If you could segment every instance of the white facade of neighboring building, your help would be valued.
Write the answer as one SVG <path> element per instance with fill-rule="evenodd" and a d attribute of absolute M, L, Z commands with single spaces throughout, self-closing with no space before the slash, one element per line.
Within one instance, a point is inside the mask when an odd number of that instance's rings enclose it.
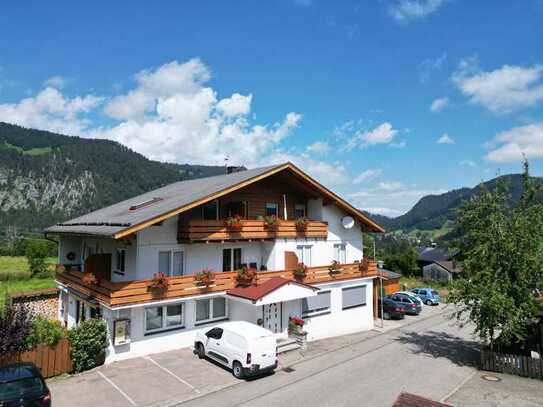
<path fill-rule="evenodd" d="M 328 235 L 326 239 L 279 238 L 271 241 L 220 242 L 179 244 L 177 240 L 178 217 L 174 216 L 157 225 L 144 228 L 128 239 L 117 240 L 102 238 L 62 235 L 59 240 L 59 262 L 66 264 L 82 264 L 87 255 L 95 253 L 112 253 L 111 282 L 118 282 L 149 279 L 159 268 L 159 255 L 168 252 L 178 262 L 182 275 L 192 275 L 206 268 L 218 272 L 222 271 L 223 249 L 241 248 L 242 263 L 256 263 L 258 268 L 264 265 L 267 270 L 283 270 L 285 266 L 285 251 L 295 252 L 307 266 L 327 266 L 335 259 L 341 263 L 352 263 L 363 260 L 362 226 L 357 219 L 353 228 L 345 228 L 341 222 L 346 213 L 334 204 L 324 205 L 321 198 L 308 201 L 308 218 L 328 222 Z M 107 362 L 192 346 L 196 330 L 223 320 L 242 320 L 254 323 L 271 323 L 264 313 L 271 310 L 272 305 L 258 305 L 232 297 L 223 292 L 218 292 L 112 308 L 72 291 L 60 284 L 59 318 L 70 328 L 84 318 L 89 318 L 98 311 L 107 322 L 109 331 L 113 333 L 115 320 L 129 320 L 129 343 L 115 346 L 111 342 L 107 352 Z M 366 330 L 373 329 L 373 278 L 357 278 L 348 280 L 318 284 L 319 292 L 312 297 L 283 300 L 279 298 L 273 304 L 274 325 L 278 336 L 287 336 L 289 316 L 301 316 L 306 322 L 304 327 L 309 341 Z M 116 258 L 121 250 L 124 254 L 124 271 L 117 270 Z M 205 304 L 210 306 L 209 318 L 203 319 Z M 162 325 L 155 329 L 148 329 L 150 320 L 153 326 Z M 318 310 L 306 309 L 312 306 L 318 303 Z M 73 260 L 67 259 L 68 253 L 72 254 Z"/>

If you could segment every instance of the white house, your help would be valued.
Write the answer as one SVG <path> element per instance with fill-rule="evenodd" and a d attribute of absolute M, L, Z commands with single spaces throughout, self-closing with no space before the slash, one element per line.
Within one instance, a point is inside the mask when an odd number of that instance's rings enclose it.
<path fill-rule="evenodd" d="M 110 339 L 106 362 L 191 346 L 196 329 L 225 320 L 243 320 L 262 325 L 282 337 L 288 336 L 288 317 L 297 316 L 304 318 L 308 341 L 370 329 L 373 325 L 373 280 L 376 276 L 376 264 L 363 260 L 362 230 L 380 232 L 384 230 L 358 210 L 290 163 L 175 183 L 46 229 L 45 234 L 59 237 L 59 262 L 66 269 L 56 275 L 60 290 L 59 317 L 69 328 L 88 318 L 100 316 L 107 321 Z M 258 269 L 252 281 L 242 283 L 237 276 L 240 269 Z M 294 276 L 294 269 L 302 269 L 299 263 L 305 265 L 305 276 Z M 162 273 L 167 277 L 161 281 L 153 280 L 154 273 Z M 211 272 L 207 282 L 202 279 L 202 270 Z M 329 267 L 334 259 L 339 265 Z"/>

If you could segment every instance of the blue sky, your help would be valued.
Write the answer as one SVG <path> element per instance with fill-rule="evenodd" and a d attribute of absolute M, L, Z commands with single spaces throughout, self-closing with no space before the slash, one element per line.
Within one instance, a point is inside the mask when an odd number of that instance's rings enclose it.
<path fill-rule="evenodd" d="M 421 196 L 477 183 L 501 173 L 519 172 L 523 152 L 531 161 L 533 174 L 543 174 L 543 1 L 391 0 L 362 1 L 286 0 L 263 2 L 160 1 L 94 2 L 9 2 L 0 15 L 0 120 L 67 134 L 116 140 L 151 158 L 184 163 L 222 164 L 226 155 L 231 163 L 255 167 L 289 159 L 360 207 L 379 213 L 398 215 L 409 209 Z"/>

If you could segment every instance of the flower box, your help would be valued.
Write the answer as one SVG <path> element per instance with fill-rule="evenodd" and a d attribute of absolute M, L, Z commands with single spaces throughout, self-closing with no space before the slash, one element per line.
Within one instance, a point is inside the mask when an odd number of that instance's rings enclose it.
<path fill-rule="evenodd" d="M 298 280 L 302 280 L 306 277 L 307 273 L 307 265 L 306 267 L 303 263 L 299 263 L 297 267 L 292 271 L 294 278 Z"/>
<path fill-rule="evenodd" d="M 214 273 L 212 270 L 208 269 L 203 269 L 203 270 L 196 274 L 195 277 L 195 281 L 196 279 L 198 285 L 208 288 L 213 284 L 214 280 Z"/>
<path fill-rule="evenodd" d="M 297 230 L 300 231 L 304 231 L 307 229 L 308 223 L 308 219 L 304 217 L 299 217 L 301 218 L 296 219 L 295 224 Z"/>
<path fill-rule="evenodd" d="M 244 267 L 241 268 L 241 269 L 237 271 L 236 281 L 238 286 L 249 286 L 253 284 L 256 280 L 256 275 L 257 273 L 256 269 Z"/>
<path fill-rule="evenodd" d="M 299 317 L 297 316 L 290 316 L 289 319 L 288 326 L 288 330 L 289 334 L 302 334 L 304 333 L 303 328 L 305 321 Z"/>
<path fill-rule="evenodd" d="M 228 229 L 235 230 L 240 230 L 242 227 L 242 220 L 240 216 L 238 215 L 234 215 L 236 216 L 231 216 L 226 219 L 225 221 L 225 225 Z"/>
<path fill-rule="evenodd" d="M 340 274 L 343 270 L 341 267 L 340 263 L 335 260 L 334 260 L 328 268 L 329 272 L 329 274 L 333 275 Z"/>
<path fill-rule="evenodd" d="M 160 292 L 165 291 L 168 289 L 169 283 L 168 278 L 165 274 L 161 272 L 153 273 L 153 277 L 149 286 L 150 291 Z"/>
<path fill-rule="evenodd" d="M 264 219 L 264 225 L 267 229 L 271 230 L 275 230 L 278 226 L 279 222 L 279 220 L 276 216 L 272 215 L 273 216 L 265 216 Z"/>
<path fill-rule="evenodd" d="M 99 283 L 99 279 L 92 273 L 88 272 L 85 272 L 82 278 L 82 282 L 87 285 L 96 285 Z"/>

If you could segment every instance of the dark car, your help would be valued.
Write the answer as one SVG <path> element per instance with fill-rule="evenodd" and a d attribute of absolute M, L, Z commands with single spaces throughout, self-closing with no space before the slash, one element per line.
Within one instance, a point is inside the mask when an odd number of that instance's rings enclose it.
<path fill-rule="evenodd" d="M 383 319 L 403 319 L 405 316 L 405 311 L 403 305 L 396 302 L 389 298 L 383 298 Z M 378 307 L 378 314 L 381 318 L 381 300 L 379 300 Z"/>
<path fill-rule="evenodd" d="M 396 302 L 402 304 L 405 309 L 405 313 L 409 315 L 419 315 L 422 310 L 422 306 L 420 304 L 419 300 L 413 296 L 407 294 L 401 293 L 395 293 L 389 297 Z"/>
<path fill-rule="evenodd" d="M 51 394 L 41 374 L 34 364 L 28 363 L 17 363 L 8 365 L 0 368 L 0 407 L 24 406 L 51 407 Z"/>

